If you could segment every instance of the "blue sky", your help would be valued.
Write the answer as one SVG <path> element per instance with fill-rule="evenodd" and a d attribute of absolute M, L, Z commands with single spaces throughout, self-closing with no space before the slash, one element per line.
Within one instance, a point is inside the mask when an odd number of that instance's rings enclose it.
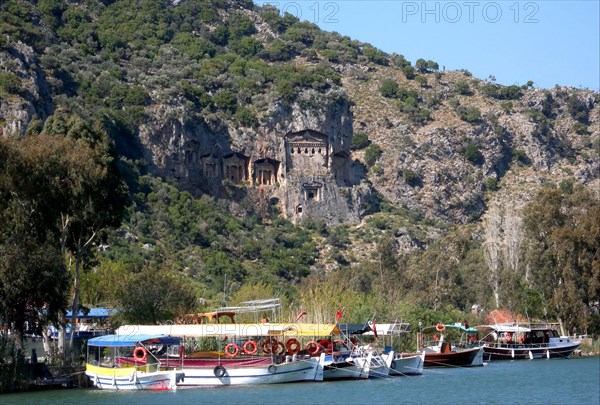
<path fill-rule="evenodd" d="M 260 5 L 268 3 L 299 17 L 317 24 L 326 31 L 334 31 L 371 44 L 389 53 L 394 52 L 401 54 L 414 63 L 418 58 L 432 59 L 448 70 L 467 69 L 480 78 L 487 78 L 492 74 L 500 84 L 524 84 L 531 79 L 540 88 L 552 88 L 555 84 L 600 90 L 600 0 L 485 1 L 467 0 L 450 1 L 352 0 L 317 1 L 313 0 L 255 1 Z"/>

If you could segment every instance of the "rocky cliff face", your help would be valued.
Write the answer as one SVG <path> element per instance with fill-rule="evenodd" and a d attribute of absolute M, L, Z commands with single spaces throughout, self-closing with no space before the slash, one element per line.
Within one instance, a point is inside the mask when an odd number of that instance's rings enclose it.
<path fill-rule="evenodd" d="M 354 131 L 365 131 L 371 140 L 382 147 L 384 153 L 377 164 L 381 170 L 370 170 L 369 177 L 376 189 L 394 203 L 421 210 L 431 217 L 461 223 L 479 217 L 487 208 L 489 199 L 511 192 L 513 182 L 538 184 L 548 181 L 560 182 L 571 177 L 595 190 L 599 190 L 598 141 L 600 134 L 600 109 L 597 92 L 556 87 L 550 90 L 532 89 L 524 90 L 521 98 L 508 102 L 481 95 L 481 88 L 489 83 L 463 76 L 462 72 L 449 72 L 442 74 L 426 74 L 429 83 L 424 88 L 406 79 L 397 69 L 386 67 L 372 67 L 369 73 L 361 73 L 361 80 L 355 80 L 353 73 L 344 78 L 344 87 L 353 101 Z M 424 123 L 414 123 L 410 117 L 399 111 L 397 101 L 381 96 L 377 89 L 382 80 L 390 77 L 409 89 L 414 89 L 420 93 L 424 104 L 431 105 L 431 119 Z M 577 133 L 577 122 L 569 111 L 569 103 L 577 104 L 590 115 L 585 132 Z M 479 109 L 480 117 L 471 123 L 459 118 L 457 105 Z M 468 95 L 461 95 L 454 91 L 457 82 L 467 80 L 473 91 Z M 482 154 L 479 160 L 468 155 L 469 148 Z M 355 158 L 362 159 L 362 154 L 358 151 Z M 532 186 L 530 194 L 534 194 L 537 188 Z"/>
<path fill-rule="evenodd" d="M 259 127 L 211 126 L 196 112 L 181 106 L 153 104 L 145 109 L 149 118 L 139 128 L 139 140 L 150 169 L 156 175 L 176 178 L 182 186 L 196 192 L 207 192 L 219 197 L 231 196 L 226 188 L 234 185 L 246 191 L 236 195 L 249 196 L 257 206 L 262 203 L 257 199 L 267 199 L 285 216 L 294 222 L 307 218 L 324 221 L 330 224 L 357 223 L 364 211 L 364 198 L 370 194 L 369 186 L 359 184 L 365 172 L 351 160 L 352 116 L 349 102 L 338 89 L 323 95 L 309 90 L 299 95 L 292 105 L 276 101 L 265 113 Z M 302 134 L 306 131 L 307 136 L 296 140 L 296 156 L 310 155 L 307 161 L 292 166 L 293 155 L 287 141 L 290 134 Z M 320 154 L 326 158 L 317 165 L 311 165 L 310 158 Z M 315 142 L 311 134 L 319 138 Z"/>
<path fill-rule="evenodd" d="M 8 94 L 0 94 L 0 135 L 8 136 L 15 135 L 24 135 L 30 124 L 41 127 L 42 123 L 53 111 L 53 105 L 46 80 L 46 76 L 40 67 L 38 57 L 30 46 L 19 41 L 17 42 L 8 42 L 0 48 L 0 72 L 13 75 L 11 79 L 15 79 L 15 89 Z"/>

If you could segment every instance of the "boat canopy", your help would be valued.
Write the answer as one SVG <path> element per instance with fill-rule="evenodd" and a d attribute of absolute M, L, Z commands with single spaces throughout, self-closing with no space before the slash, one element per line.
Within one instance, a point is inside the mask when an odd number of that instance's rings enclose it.
<path fill-rule="evenodd" d="M 88 340 L 88 346 L 113 347 L 121 347 L 134 346 L 139 342 L 146 344 L 174 344 L 172 345 L 180 344 L 181 339 L 178 337 L 167 336 L 160 334 L 133 334 L 129 333 L 120 335 L 119 334 L 99 336 Z"/>
<path fill-rule="evenodd" d="M 487 332 L 485 333 L 496 332 L 500 332 L 523 333 L 532 331 L 530 328 L 520 325 L 516 324 L 497 324 L 495 325 L 486 325 L 476 326 L 476 329 L 481 332 Z"/>
<path fill-rule="evenodd" d="M 471 327 L 467 328 L 462 324 L 458 323 L 460 324 L 444 324 L 446 330 L 455 330 L 459 331 L 463 333 L 471 334 L 475 334 L 479 331 L 475 327 Z M 422 333 L 439 333 L 438 328 L 437 330 L 437 325 L 433 326 L 430 326 L 423 329 L 422 328 Z"/>
<path fill-rule="evenodd" d="M 337 326 L 339 330 L 343 333 L 347 335 L 361 335 L 370 332 L 372 333 L 372 329 L 368 323 L 364 323 L 356 324 L 347 323 L 345 324 L 338 324 Z"/>
<path fill-rule="evenodd" d="M 189 325 L 125 325 L 117 329 L 116 333 L 125 335 L 128 331 L 135 330 L 139 333 L 152 334 L 160 334 L 181 337 L 223 337 L 228 336 L 245 337 L 268 336 L 306 336 L 311 337 L 337 335 L 342 334 L 335 324 L 326 324 L 292 323 L 288 324 L 282 323 L 258 323 L 254 324 L 211 324 Z"/>

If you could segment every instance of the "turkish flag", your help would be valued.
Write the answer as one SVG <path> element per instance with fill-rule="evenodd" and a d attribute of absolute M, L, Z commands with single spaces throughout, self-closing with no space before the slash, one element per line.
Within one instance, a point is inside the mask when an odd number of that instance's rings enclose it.
<path fill-rule="evenodd" d="M 336 319 L 335 323 L 337 324 L 341 318 L 343 314 L 343 311 L 339 310 L 340 311 L 337 311 L 336 315 Z"/>
<path fill-rule="evenodd" d="M 376 338 L 378 337 L 376 329 L 376 321 L 374 320 L 372 325 L 372 329 L 374 334 L 375 339 Z"/>
<path fill-rule="evenodd" d="M 296 322 L 301 318 L 306 315 L 306 311 L 302 311 L 298 316 L 297 315 Z"/>

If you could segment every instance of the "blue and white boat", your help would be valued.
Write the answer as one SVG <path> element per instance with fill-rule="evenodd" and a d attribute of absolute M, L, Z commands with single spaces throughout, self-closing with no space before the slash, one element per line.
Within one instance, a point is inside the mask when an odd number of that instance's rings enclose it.
<path fill-rule="evenodd" d="M 161 359 L 166 354 L 177 356 L 180 352 L 180 338 L 161 335 L 135 334 L 125 335 L 106 335 L 93 338 L 88 341 L 87 348 L 86 374 L 96 388 L 111 390 L 175 390 L 177 383 L 183 380 L 184 374 L 179 367 L 173 367 L 173 360 L 169 364 L 169 370 Z"/>

